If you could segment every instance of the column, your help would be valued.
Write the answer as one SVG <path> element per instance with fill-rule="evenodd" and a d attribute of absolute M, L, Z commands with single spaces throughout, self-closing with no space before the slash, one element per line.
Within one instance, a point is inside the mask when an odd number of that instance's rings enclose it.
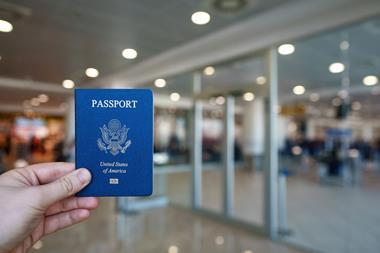
<path fill-rule="evenodd" d="M 197 209 L 201 207 L 202 199 L 201 200 L 202 194 L 202 130 L 203 110 L 201 101 L 197 97 L 201 91 L 201 73 L 195 72 L 193 78 L 193 105 L 191 125 L 192 125 L 192 139 L 191 152 L 192 174 L 192 208 Z"/>
<path fill-rule="evenodd" d="M 264 152 L 264 138 L 265 128 L 264 102 L 262 98 L 257 98 L 251 102 L 245 102 L 244 106 L 243 115 L 243 130 L 241 144 L 242 142 L 246 164 L 245 168 L 252 169 L 256 169 L 261 167 L 261 159 Z"/>
<path fill-rule="evenodd" d="M 267 67 L 269 74 L 269 85 L 267 86 L 267 95 L 265 99 L 265 130 L 265 143 L 264 182 L 264 218 L 265 230 L 270 238 L 275 239 L 278 233 L 278 154 L 277 119 L 278 93 L 277 89 L 278 85 L 278 70 L 277 51 L 275 47 L 273 47 L 267 52 L 266 57 Z"/>
<path fill-rule="evenodd" d="M 223 155 L 223 178 L 224 192 L 223 196 L 224 214 L 231 217 L 233 213 L 234 200 L 234 153 L 235 135 L 234 126 L 235 122 L 234 117 L 234 97 L 227 95 L 225 104 L 224 123 L 224 132 Z"/>

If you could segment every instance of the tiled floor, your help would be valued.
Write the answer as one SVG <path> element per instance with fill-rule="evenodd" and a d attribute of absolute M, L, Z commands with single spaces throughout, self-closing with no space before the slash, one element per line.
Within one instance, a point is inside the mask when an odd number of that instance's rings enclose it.
<path fill-rule="evenodd" d="M 300 251 L 271 242 L 267 239 L 242 230 L 219 223 L 184 210 L 169 207 L 150 210 L 136 215 L 115 215 L 115 208 L 112 199 L 103 199 L 100 207 L 89 221 L 45 238 L 41 249 L 34 251 L 41 253 L 65 253 L 69 252 L 94 253 L 106 252 L 111 253 L 115 252 L 142 253 L 191 253 L 252 253 L 300 253 Z"/>

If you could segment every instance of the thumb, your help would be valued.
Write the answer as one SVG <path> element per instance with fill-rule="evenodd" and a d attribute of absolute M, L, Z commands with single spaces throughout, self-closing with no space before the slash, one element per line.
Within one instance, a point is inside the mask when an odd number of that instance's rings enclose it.
<path fill-rule="evenodd" d="M 57 202 L 70 196 L 78 192 L 86 186 L 91 180 L 91 176 L 90 172 L 86 169 L 82 168 L 74 171 L 59 179 L 51 183 L 39 186 L 38 190 L 41 194 L 41 202 L 42 207 L 46 208 Z"/>

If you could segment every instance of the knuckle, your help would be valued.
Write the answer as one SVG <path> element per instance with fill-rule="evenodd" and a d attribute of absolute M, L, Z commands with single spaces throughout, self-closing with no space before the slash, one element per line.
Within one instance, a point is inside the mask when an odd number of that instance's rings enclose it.
<path fill-rule="evenodd" d="M 71 179 L 70 181 L 70 178 L 66 177 L 65 177 L 60 180 L 61 182 L 61 184 L 65 192 L 69 194 L 73 192 L 74 190 L 74 185 Z"/>

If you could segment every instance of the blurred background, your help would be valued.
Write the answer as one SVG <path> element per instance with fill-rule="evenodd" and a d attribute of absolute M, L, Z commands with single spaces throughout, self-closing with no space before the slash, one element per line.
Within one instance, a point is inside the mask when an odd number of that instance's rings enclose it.
<path fill-rule="evenodd" d="M 61 1 L 33 0 L 0 1 L 0 173 L 29 164 L 54 161 L 75 161 L 73 88 L 149 88 L 153 90 L 155 101 L 154 171 L 155 187 L 153 196 L 146 198 L 103 198 L 100 207 L 89 221 L 46 238 L 34 245 L 34 252 L 166 252 L 170 253 L 199 252 L 255 253 L 266 252 L 321 252 L 326 253 L 379 252 L 380 242 L 380 17 L 380 2 L 375 0 L 161 0 Z"/>

